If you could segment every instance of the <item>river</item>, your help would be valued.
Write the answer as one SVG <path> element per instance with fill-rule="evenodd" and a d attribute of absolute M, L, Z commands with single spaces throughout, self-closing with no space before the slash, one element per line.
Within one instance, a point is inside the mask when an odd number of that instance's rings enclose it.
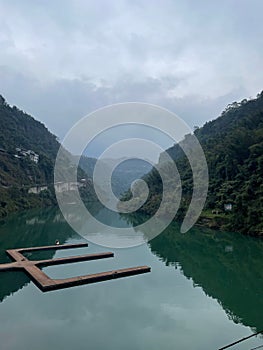
<path fill-rule="evenodd" d="M 151 241 L 136 247 L 121 249 L 110 248 L 115 254 L 115 258 L 43 268 L 50 277 L 60 278 L 141 265 L 151 265 L 151 273 L 45 293 L 40 291 L 23 272 L 0 272 L 0 330 L 1 350 L 60 350 L 87 350 L 117 350 L 121 349 L 132 350 L 213 350 L 263 329 L 263 272 L 262 265 L 263 241 L 233 233 L 219 232 L 201 228 L 194 228 L 186 234 L 180 234 L 178 225 L 174 222 L 160 235 Z M 16 214 L 0 223 L 0 263 L 9 262 L 4 250 L 11 248 L 50 245 L 57 239 L 62 243 L 78 243 L 84 240 L 69 227 L 57 209 L 48 209 Z M 98 252 L 109 251 L 109 248 L 102 247 L 90 242 L 88 247 L 63 251 L 37 252 L 28 257 L 42 259 Z M 263 345 L 263 336 L 256 336 L 229 349 L 247 350 Z M 123 218 L 114 216 L 112 221 L 123 222 L 124 226 L 133 224 Z M 103 217 L 103 211 L 98 211 L 98 216 Z"/>

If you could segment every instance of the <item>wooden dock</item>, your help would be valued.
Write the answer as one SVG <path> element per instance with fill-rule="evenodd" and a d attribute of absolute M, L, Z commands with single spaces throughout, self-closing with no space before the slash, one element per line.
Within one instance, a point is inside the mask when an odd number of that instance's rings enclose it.
<path fill-rule="evenodd" d="M 84 247 L 88 247 L 88 243 L 82 243 L 78 244 L 55 245 L 39 247 L 23 248 L 6 250 L 6 252 L 13 261 L 12 263 L 0 264 L 0 271 L 21 270 L 25 271 L 33 282 L 44 292 L 59 289 L 67 288 L 79 285 L 94 283 L 102 281 L 146 273 L 151 271 L 150 267 L 146 266 L 140 266 L 129 268 L 121 269 L 98 273 L 62 279 L 52 279 L 41 270 L 40 267 L 47 266 L 56 265 L 101 259 L 113 257 L 115 253 L 109 252 L 98 253 L 53 259 L 41 260 L 28 260 L 22 253 L 27 252 L 49 250 L 68 249 Z"/>

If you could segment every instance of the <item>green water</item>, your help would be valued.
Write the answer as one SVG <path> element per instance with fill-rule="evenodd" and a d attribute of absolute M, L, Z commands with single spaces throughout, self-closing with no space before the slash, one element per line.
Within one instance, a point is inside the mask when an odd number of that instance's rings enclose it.
<path fill-rule="evenodd" d="M 179 349 L 208 350 L 217 349 L 231 342 L 263 329 L 263 272 L 262 265 L 263 241 L 238 235 L 195 228 L 185 235 L 180 235 L 178 225 L 173 224 L 162 234 L 147 244 L 132 248 L 120 249 L 104 248 L 90 243 L 88 248 L 74 249 L 66 251 L 36 253 L 28 258 L 49 258 L 112 250 L 116 257 L 105 260 L 49 267 L 43 270 L 52 277 L 60 278 L 133 266 L 148 265 L 152 267 L 152 273 L 46 293 L 42 293 L 22 272 L 0 272 L 0 350 L 72 350 L 92 349 L 91 350 L 113 349 L 142 350 Z M 0 224 L 0 263 L 9 261 L 5 253 L 5 249 L 11 248 L 54 244 L 55 239 L 59 239 L 61 243 L 76 243 L 83 239 L 72 231 L 56 210 L 45 210 L 16 215 Z M 256 337 L 229 349 L 251 349 L 263 344 L 263 337 Z M 124 219 L 116 216 L 112 218 L 112 222 L 123 220 L 123 226 L 127 225 Z"/>

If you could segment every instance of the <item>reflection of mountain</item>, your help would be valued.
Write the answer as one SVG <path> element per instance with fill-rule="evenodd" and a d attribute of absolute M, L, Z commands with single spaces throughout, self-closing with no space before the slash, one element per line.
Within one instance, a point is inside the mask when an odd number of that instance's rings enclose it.
<path fill-rule="evenodd" d="M 15 271 L 13 272 L 1 272 L 1 276 L 0 297 L 0 302 L 1 302 L 8 296 L 13 294 L 24 287 L 26 285 L 30 282 L 30 280 L 25 273 L 21 272 L 17 272 Z"/>
<path fill-rule="evenodd" d="M 54 209 L 38 211 L 13 216 L 13 218 L 4 223 L 0 227 L 0 263 L 10 262 L 4 250 L 15 248 L 48 245 L 53 245 L 57 238 L 61 244 L 65 243 L 67 239 L 76 235 L 67 224 L 58 210 Z M 0 297 L 0 303 L 9 295 L 14 293 L 25 286 L 31 280 L 22 272 L 1 272 Z M 35 253 L 27 258 L 42 259 L 49 259 L 53 257 L 56 251 L 45 251 Z"/>
<path fill-rule="evenodd" d="M 263 286 L 262 254 L 263 250 L 263 242 L 238 235 L 223 233 L 216 233 L 212 231 L 206 231 L 195 228 L 190 233 L 183 235 L 179 233 L 179 227 L 175 224 L 167 229 L 164 233 L 153 240 L 149 244 L 151 249 L 155 254 L 161 258 L 166 265 L 175 265 L 177 269 L 179 265 L 184 275 L 193 280 L 194 285 L 201 286 L 206 294 L 218 300 L 228 315 L 234 322 L 243 324 L 261 330 L 263 326 L 262 314 L 263 308 L 263 300 L 262 296 Z"/>

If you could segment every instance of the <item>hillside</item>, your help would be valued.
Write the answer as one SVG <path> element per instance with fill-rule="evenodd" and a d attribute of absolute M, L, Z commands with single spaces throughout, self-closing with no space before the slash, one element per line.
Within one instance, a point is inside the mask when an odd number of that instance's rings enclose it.
<path fill-rule="evenodd" d="M 17 210 L 45 206 L 51 206 L 56 205 L 56 201 L 53 183 L 55 158 L 60 145 L 56 136 L 49 132 L 47 128 L 41 123 L 29 115 L 20 110 L 16 106 L 11 107 L 0 94 L 0 217 Z M 64 150 L 64 157 L 61 172 L 61 180 L 70 170 L 70 165 L 74 164 L 74 159 L 70 153 Z M 89 181 L 81 188 L 82 196 L 86 201 L 95 199 L 92 183 Z M 79 169 L 78 174 L 80 178 L 86 177 L 85 171 Z M 34 191 L 38 187 L 44 189 L 36 193 L 30 193 L 30 188 Z"/>
<path fill-rule="evenodd" d="M 31 184 L 36 181 L 40 184 L 50 182 L 52 182 L 53 179 L 51 170 L 60 144 L 57 140 L 55 135 L 51 134 L 44 125 L 14 106 L 12 107 L 8 105 L 2 96 L 0 96 L 0 154 L 1 158 L 0 177 L 0 184 L 6 186 L 24 184 Z M 32 162 L 29 157 L 23 157 L 21 151 L 32 151 L 39 156 L 38 163 Z"/>
<path fill-rule="evenodd" d="M 235 102 L 227 107 L 217 119 L 206 123 L 203 127 L 197 129 L 194 133 L 202 146 L 207 159 L 209 174 L 209 191 L 204 211 L 199 220 L 199 224 L 217 228 L 222 228 L 251 235 L 263 236 L 263 127 L 263 91 L 254 100 L 244 100 L 239 103 Z M 180 147 L 180 143 L 166 150 L 176 163 L 182 180 L 183 196 L 177 218 L 178 220 L 182 219 L 190 202 L 192 191 L 192 174 L 190 166 Z M 150 189 L 150 193 L 147 203 L 141 208 L 141 212 L 152 215 L 156 210 L 162 197 L 162 183 L 157 173 L 154 169 L 145 177 Z M 158 164 L 169 169 L 168 164 L 163 164 L 162 154 Z M 123 200 L 129 198 L 131 193 L 127 193 Z M 192 137 L 188 134 L 183 142 Z"/>

